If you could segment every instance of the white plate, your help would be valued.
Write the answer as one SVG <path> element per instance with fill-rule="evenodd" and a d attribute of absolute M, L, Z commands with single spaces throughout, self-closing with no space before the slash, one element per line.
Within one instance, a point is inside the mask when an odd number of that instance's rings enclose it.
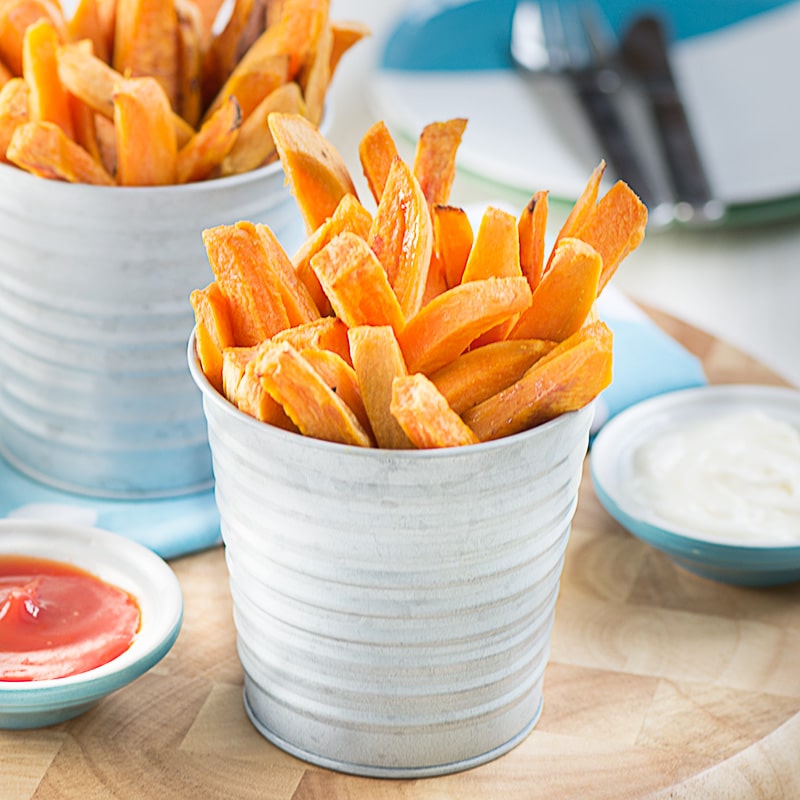
<path fill-rule="evenodd" d="M 375 110 L 390 126 L 413 139 L 429 121 L 464 116 L 470 120 L 459 154 L 459 164 L 468 171 L 526 193 L 548 188 L 556 199 L 575 200 L 601 156 L 568 86 L 561 79 L 526 80 L 513 69 L 505 50 L 513 3 L 508 0 L 471 0 L 467 2 L 428 2 L 414 5 L 382 44 L 382 59 L 371 82 L 370 95 Z M 800 49 L 793 45 L 800 33 L 800 3 L 758 3 L 742 0 L 738 3 L 700 8 L 696 3 L 672 3 L 668 13 L 682 35 L 693 34 L 674 43 L 672 60 L 715 196 L 725 203 L 740 206 L 786 201 L 800 195 L 800 166 L 794 134 L 800 126 L 800 105 L 781 101 L 794 93 L 794 76 L 800 73 Z M 603 5 L 610 20 L 618 26 L 635 5 L 627 0 L 607 0 Z M 758 210 L 758 218 L 781 213 L 781 206 Z M 748 15 L 771 6 L 780 6 L 754 16 Z M 704 30 L 701 10 L 710 21 Z M 707 30 L 715 22 L 726 26 Z"/>
<path fill-rule="evenodd" d="M 124 537 L 95 528 L 27 520 L 0 520 L 0 554 L 15 554 L 55 560 L 74 565 L 126 591 L 136 598 L 141 611 L 141 627 L 129 649 L 108 663 L 86 672 L 59 679 L 20 682 L 0 681 L 0 728 L 22 729 L 52 725 L 83 713 L 105 696 L 129 683 L 147 671 L 165 656 L 177 638 L 183 618 L 183 597 L 177 578 L 167 563 L 150 550 Z"/>
<path fill-rule="evenodd" d="M 800 544 L 789 546 L 764 540 L 723 539 L 682 527 L 660 517 L 646 505 L 645 498 L 634 489 L 634 461 L 638 448 L 655 437 L 685 424 L 710 420 L 729 413 L 757 410 L 800 430 L 800 392 L 789 388 L 751 385 L 718 385 L 667 393 L 634 405 L 611 420 L 595 437 L 590 456 L 591 476 L 598 499 L 607 511 L 636 537 L 666 553 L 680 565 L 696 573 L 726 582 L 749 585 L 771 585 L 800 579 Z"/>

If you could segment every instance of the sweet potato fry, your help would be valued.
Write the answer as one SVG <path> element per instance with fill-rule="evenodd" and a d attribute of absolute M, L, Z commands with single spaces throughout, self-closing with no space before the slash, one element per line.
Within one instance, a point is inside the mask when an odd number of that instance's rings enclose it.
<path fill-rule="evenodd" d="M 102 115 L 94 112 L 94 121 L 95 131 L 99 153 L 99 160 L 108 174 L 115 177 L 117 172 L 116 134 L 113 121 Z"/>
<path fill-rule="evenodd" d="M 204 59 L 204 25 L 200 9 L 193 0 L 175 0 L 175 7 L 177 15 L 178 37 L 177 55 L 178 63 L 177 92 L 175 111 L 194 128 L 198 125 L 203 112 L 202 82 L 202 66 Z"/>
<path fill-rule="evenodd" d="M 597 293 L 599 295 L 614 273 L 621 261 L 640 245 L 644 238 L 648 214 L 645 206 L 627 184 L 618 180 L 592 210 L 575 235 L 593 247 L 602 257 L 602 270 Z"/>
<path fill-rule="evenodd" d="M 114 41 L 116 26 L 116 10 L 117 0 L 94 0 L 97 8 L 97 13 L 99 25 L 107 45 L 108 60 L 110 61 L 113 56 Z"/>
<path fill-rule="evenodd" d="M 92 51 L 99 58 L 108 63 L 111 55 L 110 44 L 107 30 L 104 29 L 99 6 L 97 0 L 78 0 L 73 12 L 67 21 L 68 41 L 76 42 L 89 39 L 92 43 Z"/>
<path fill-rule="evenodd" d="M 60 80 L 66 89 L 89 105 L 97 112 L 109 118 L 113 118 L 113 93 L 115 84 L 123 77 L 93 53 L 93 46 L 90 40 L 86 39 L 61 46 L 56 52 Z"/>
<path fill-rule="evenodd" d="M 318 36 L 314 49 L 310 52 L 308 61 L 298 76 L 298 80 L 302 89 L 306 108 L 306 116 L 314 124 L 318 126 L 321 122 L 323 117 L 326 93 L 331 79 L 330 63 L 333 44 L 333 35 L 330 25 L 326 23 Z"/>
<path fill-rule="evenodd" d="M 309 54 L 314 51 L 319 35 L 327 23 L 329 0 L 283 0 L 278 9 L 268 0 L 267 6 L 270 19 L 277 10 L 277 19 L 269 24 L 240 60 L 230 75 L 205 76 L 203 95 L 206 103 L 210 105 L 214 97 L 225 94 L 226 90 L 222 83 L 241 80 L 245 75 L 258 72 L 260 63 L 266 63 L 274 57 L 281 57 L 287 61 L 288 70 L 284 80 L 289 81 L 298 80 L 301 68 L 306 64 Z M 241 95 L 239 99 L 247 118 L 251 106 Z M 263 92 L 252 105 L 253 108 L 269 92 Z"/>
<path fill-rule="evenodd" d="M 235 343 L 231 321 L 231 315 L 228 302 L 218 283 L 214 280 L 204 288 L 193 290 L 190 295 L 190 302 L 194 310 L 196 322 L 203 325 L 212 337 L 220 352 L 229 347 L 233 347 Z"/>
<path fill-rule="evenodd" d="M 426 200 L 418 182 L 406 164 L 399 158 L 395 158 L 390 169 L 383 194 L 375 214 L 368 238 L 368 243 L 385 270 L 406 319 L 412 317 L 421 307 L 429 270 L 433 244 L 432 224 Z"/>
<path fill-rule="evenodd" d="M 456 154 L 467 125 L 467 119 L 456 118 L 447 121 L 430 123 L 423 130 L 418 140 L 414 159 L 413 172 L 419 182 L 428 204 L 444 204 L 448 202 L 456 170 Z"/>
<path fill-rule="evenodd" d="M 612 373 L 612 333 L 603 322 L 597 322 L 592 328 L 575 334 L 575 341 L 568 340 L 536 363 L 516 382 L 463 414 L 463 419 L 481 441 L 500 438 L 531 428 L 562 414 L 582 408 L 610 384 Z"/>
<path fill-rule="evenodd" d="M 252 364 L 254 371 L 264 387 L 275 400 L 283 406 L 284 410 L 303 434 L 315 438 L 357 446 L 368 447 L 373 445 L 369 435 L 363 428 L 354 413 L 340 397 L 331 389 L 303 356 L 287 343 L 265 342 Z"/>
<path fill-rule="evenodd" d="M 29 88 L 23 77 L 13 77 L 0 88 L 0 161 L 7 163 L 6 151 L 16 128 L 30 120 L 28 100 Z"/>
<path fill-rule="evenodd" d="M 228 301 L 234 341 L 237 346 L 249 346 L 257 344 L 289 326 L 289 320 L 274 273 L 268 266 L 267 257 L 259 237 L 251 231 L 236 225 L 223 225 L 204 230 L 202 236 L 209 262 L 218 284 Z"/>
<path fill-rule="evenodd" d="M 395 378 L 392 388 L 391 412 L 414 445 L 421 449 L 460 446 L 477 443 L 478 439 L 472 431 L 450 407 L 445 399 L 430 380 L 421 373 Z"/>
<path fill-rule="evenodd" d="M 487 399 L 516 381 L 537 361 L 557 346 L 555 342 L 534 339 L 528 340 L 520 339 L 494 342 L 464 353 L 429 376 L 454 411 L 459 414 Z"/>
<path fill-rule="evenodd" d="M 282 12 L 283 4 L 284 0 L 266 0 L 266 21 L 267 27 L 274 26 L 279 22 Z"/>
<path fill-rule="evenodd" d="M 506 211 L 489 206 L 483 215 L 461 279 L 461 283 L 490 277 L 505 278 L 518 277 L 522 275 L 519 257 L 519 239 L 517 233 L 517 220 Z"/>
<path fill-rule="evenodd" d="M 253 362 L 260 349 L 260 345 L 247 348 L 227 348 L 223 354 L 223 390 L 227 398 L 242 412 L 260 421 L 288 430 L 297 431 L 296 427 L 285 413 L 282 406 L 275 401 L 264 388 L 254 370 Z"/>
<path fill-rule="evenodd" d="M 244 376 L 247 365 L 253 358 L 258 350 L 259 345 L 245 347 L 228 347 L 223 351 L 222 372 L 222 392 L 229 401 L 236 404 L 236 394 L 239 385 Z"/>
<path fill-rule="evenodd" d="M 311 348 L 316 349 L 330 350 L 340 356 L 344 361 L 352 366 L 348 337 L 348 328 L 341 320 L 333 316 L 325 316 L 288 328 L 275 334 L 271 337 L 274 342 L 287 342 L 300 351 Z"/>
<path fill-rule="evenodd" d="M 219 91 L 238 64 L 243 53 L 240 49 L 240 43 L 254 7 L 254 0 L 233 0 L 229 5 L 229 14 L 222 30 L 210 37 L 204 55 L 201 78 L 202 92 L 207 104 Z M 225 98 L 221 96 L 220 102 Z"/>
<path fill-rule="evenodd" d="M 452 205 L 434 204 L 431 209 L 434 237 L 434 251 L 441 264 L 447 289 L 461 283 L 465 267 L 474 242 L 474 234 L 470 220 L 464 209 Z"/>
<path fill-rule="evenodd" d="M 30 89 L 29 102 L 31 120 L 52 122 L 58 125 L 70 139 L 75 139 L 69 97 L 59 78 L 56 57 L 56 51 L 59 44 L 59 36 L 54 26 L 47 17 L 43 17 L 30 25 L 26 30 L 23 41 L 23 76 Z"/>
<path fill-rule="evenodd" d="M 294 114 L 304 114 L 305 110 L 300 89 L 297 83 L 291 82 L 284 84 L 273 91 L 261 101 L 240 126 L 238 135 L 231 151 L 220 164 L 220 176 L 244 173 L 262 166 L 272 161 L 277 157 L 275 144 L 268 125 L 269 114 L 276 112 Z"/>
<path fill-rule="evenodd" d="M 338 152 L 309 121 L 299 115 L 272 113 L 267 120 L 291 190 L 305 223 L 307 234 L 311 233 L 333 214 L 342 197 L 348 193 L 357 198 L 357 193 L 346 164 Z"/>
<path fill-rule="evenodd" d="M 351 232 L 366 240 L 373 219 L 370 214 L 353 195 L 347 194 L 341 200 L 332 216 L 325 221 L 311 236 L 306 239 L 292 259 L 296 272 L 308 289 L 321 313 L 327 315 L 333 313 L 331 305 L 320 284 L 318 279 L 311 266 L 311 258 L 330 242 L 337 235 L 344 232 Z"/>
<path fill-rule="evenodd" d="M 398 337 L 409 371 L 429 374 L 439 369 L 461 354 L 481 334 L 525 310 L 531 302 L 531 292 L 527 280 L 522 276 L 509 278 L 490 278 L 463 283 L 439 295 L 412 318 Z"/>
<path fill-rule="evenodd" d="M 290 326 L 300 325 L 318 319 L 320 314 L 308 290 L 297 275 L 290 259 L 271 229 L 263 224 L 255 224 L 243 221 L 236 224 L 237 226 L 258 238 L 264 250 L 268 267 L 274 275 L 278 286 L 282 303 L 285 309 Z"/>
<path fill-rule="evenodd" d="M 248 60 L 246 67 L 242 61 L 230 75 L 207 108 L 203 119 L 207 119 L 231 95 L 235 96 L 241 108 L 243 119 L 247 119 L 257 106 L 270 94 L 289 80 L 288 68 L 289 60 L 285 54 L 271 54 L 257 60 Z"/>
<path fill-rule="evenodd" d="M 375 439 L 379 447 L 391 449 L 408 449 L 413 445 L 391 412 L 392 384 L 394 379 L 407 374 L 405 363 L 394 332 L 390 326 L 363 325 L 349 328 L 347 332 L 353 364 L 361 390 L 361 395 Z"/>
<path fill-rule="evenodd" d="M 59 76 L 65 88 L 95 110 L 110 120 L 114 119 L 114 88 L 123 80 L 123 76 L 94 55 L 85 45 L 85 41 L 64 45 L 58 49 L 57 54 Z M 174 128 L 178 146 L 183 146 L 195 132 L 191 125 L 176 113 L 171 111 L 171 117 Z"/>
<path fill-rule="evenodd" d="M 197 322 L 195 328 L 195 348 L 203 373 L 218 392 L 223 392 L 224 386 L 222 378 L 224 366 L 223 353 L 219 348 L 203 322 Z"/>
<path fill-rule="evenodd" d="M 0 59 L 0 89 L 13 77 L 14 77 L 10 69 Z"/>
<path fill-rule="evenodd" d="M 198 132 L 178 151 L 176 158 L 176 177 L 178 183 L 188 183 L 205 179 L 217 168 L 232 149 L 236 141 L 241 123 L 242 116 L 235 96 L 230 96 L 202 126 Z"/>
<path fill-rule="evenodd" d="M 521 277 L 519 242 L 516 218 L 508 212 L 489 206 L 485 211 L 482 218 L 462 276 L 462 284 L 472 280 L 494 277 Z M 484 333 L 474 342 L 473 347 L 505 339 L 517 318 L 511 317 Z"/>
<path fill-rule="evenodd" d="M 567 218 L 563 224 L 556 238 L 556 244 L 561 238 L 574 237 L 595 208 L 599 194 L 600 185 L 606 169 L 606 162 L 602 159 L 592 172 L 584 189 L 573 206 Z"/>
<path fill-rule="evenodd" d="M 443 263 L 437 252 L 434 244 L 431 255 L 421 306 L 425 305 L 448 288 L 446 281 L 445 268 Z"/>
<path fill-rule="evenodd" d="M 386 181 L 393 162 L 399 155 L 394 141 L 384 121 L 378 121 L 370 127 L 360 141 L 358 150 L 361 166 L 370 191 L 376 203 L 380 203 Z"/>
<path fill-rule="evenodd" d="M 178 95 L 178 19 L 174 3 L 161 0 L 116 0 L 116 25 L 113 56 L 113 68 L 127 77 L 149 77 L 157 80 L 166 94 L 171 108 L 175 107 Z"/>
<path fill-rule="evenodd" d="M 6 151 L 7 160 L 40 177 L 76 183 L 85 183 L 110 186 L 115 183 L 96 160 L 75 142 L 67 138 L 62 129 L 53 123 L 31 121 L 16 127 Z"/>
<path fill-rule="evenodd" d="M 311 265 L 337 316 L 349 327 L 361 325 L 390 325 L 396 333 L 404 328 L 405 318 L 383 268 L 375 255 L 363 239 L 353 233 L 345 232 L 333 238 L 324 248 L 311 258 Z"/>
<path fill-rule="evenodd" d="M 364 23 L 356 21 L 343 21 L 331 20 L 330 24 L 333 37 L 333 43 L 330 58 L 330 75 L 334 74 L 342 57 L 349 49 L 371 33 L 369 27 Z"/>
<path fill-rule="evenodd" d="M 283 429 L 297 432 L 299 430 L 286 413 L 284 409 L 264 388 L 259 378 L 253 374 L 252 368 L 248 367 L 245 371 L 244 375 L 238 386 L 234 400 L 237 407 L 244 413 L 261 421 Z"/>
<path fill-rule="evenodd" d="M 51 0 L 4 0 L 0 5 L 0 59 L 7 66 L 14 76 L 21 76 L 23 72 L 23 44 L 25 32 L 30 25 L 41 19 L 46 19 L 54 26 L 61 42 L 66 41 L 68 34 L 64 16 L 59 5 Z"/>
<path fill-rule="evenodd" d="M 227 300 L 216 282 L 212 282 L 203 289 L 193 290 L 190 295 L 190 302 L 193 308 L 197 325 L 203 327 L 205 335 L 211 340 L 198 345 L 198 352 L 203 370 L 206 376 L 218 391 L 222 391 L 223 383 L 223 355 L 225 348 L 232 347 L 235 343 L 231 323 L 230 313 Z"/>
<path fill-rule="evenodd" d="M 150 186 L 175 184 L 177 174 L 177 142 L 169 100 L 161 84 L 152 77 L 124 79 L 118 83 L 113 93 L 117 164 L 117 182 L 124 186 Z"/>
<path fill-rule="evenodd" d="M 102 164 L 102 157 L 96 122 L 96 112 L 74 95 L 68 94 L 70 113 L 73 129 L 73 139 L 97 161 Z"/>
<path fill-rule="evenodd" d="M 534 291 L 530 308 L 525 311 L 516 324 L 510 335 L 513 338 L 527 339 L 534 338 L 562 341 L 577 331 L 585 321 L 596 298 L 602 267 L 602 259 L 595 249 L 579 239 L 569 237 L 561 239 L 554 249 L 554 254 L 551 265 Z"/>
<path fill-rule="evenodd" d="M 249 16 L 238 40 L 238 46 L 236 54 L 237 61 L 241 59 L 264 32 L 267 26 L 267 15 L 271 4 L 271 0 L 254 0 Z"/>
<path fill-rule="evenodd" d="M 294 80 L 317 45 L 317 41 L 328 22 L 330 0 L 283 0 L 278 21 L 274 28 L 278 51 L 290 56 L 289 78 Z M 259 43 L 255 43 L 250 50 L 255 50 Z"/>
<path fill-rule="evenodd" d="M 549 193 L 545 191 L 538 191 L 532 197 L 521 213 L 518 222 L 518 233 L 520 256 L 520 265 L 523 273 L 528 279 L 532 290 L 535 290 L 541 280 L 544 268 L 545 240 L 547 222 L 549 207 Z"/>
<path fill-rule="evenodd" d="M 464 269 L 461 282 L 492 277 L 518 277 L 522 275 L 517 227 L 517 221 L 513 215 L 500 209 L 490 206 L 484 212 Z"/>
<path fill-rule="evenodd" d="M 358 379 L 354 369 L 338 354 L 330 350 L 314 348 L 304 348 L 300 353 L 325 382 L 347 406 L 355 415 L 363 429 L 373 438 L 369 418 L 366 412 Z"/>

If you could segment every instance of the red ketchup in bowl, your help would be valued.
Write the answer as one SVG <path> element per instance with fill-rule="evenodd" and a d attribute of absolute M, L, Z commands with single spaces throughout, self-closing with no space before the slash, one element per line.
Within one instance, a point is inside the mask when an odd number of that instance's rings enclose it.
<path fill-rule="evenodd" d="M 0 681 L 30 681 L 60 678 L 84 672 L 107 663 L 128 649 L 140 627 L 141 613 L 136 600 L 128 593 L 73 565 L 34 557 L 0 554 Z"/>

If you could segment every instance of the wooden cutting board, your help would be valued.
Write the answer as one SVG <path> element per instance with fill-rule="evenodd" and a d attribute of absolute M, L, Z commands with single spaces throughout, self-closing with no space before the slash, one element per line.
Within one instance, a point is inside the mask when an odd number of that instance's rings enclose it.
<path fill-rule="evenodd" d="M 531 735 L 513 751 L 489 764 L 453 776 L 411 781 L 360 779 L 312 767 L 280 751 L 259 735 L 245 717 L 223 553 L 217 549 L 172 562 L 185 592 L 186 618 L 176 646 L 157 667 L 76 720 L 40 731 L 0 732 L 0 800 L 40 800 L 254 798 L 277 800 L 426 800 L 461 798 L 516 800 L 662 798 L 725 798 L 769 800 L 800 797 L 800 584 L 768 589 L 733 588 L 695 577 L 629 535 L 607 515 L 596 500 L 586 472 L 567 553 L 545 681 L 543 714 Z M 783 384 L 779 378 L 738 351 L 667 316 L 650 311 L 659 324 L 701 357 L 711 382 Z"/>

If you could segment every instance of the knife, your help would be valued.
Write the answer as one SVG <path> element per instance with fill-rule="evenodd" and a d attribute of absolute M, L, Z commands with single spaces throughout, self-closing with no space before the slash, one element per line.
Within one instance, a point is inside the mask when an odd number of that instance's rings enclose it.
<path fill-rule="evenodd" d="M 669 61 L 668 46 L 664 28 L 659 18 L 651 15 L 645 15 L 634 20 L 622 37 L 620 51 L 623 62 L 629 71 L 641 81 L 653 115 L 670 179 L 676 200 L 676 216 L 681 222 L 718 221 L 724 214 L 724 206 L 713 197 Z"/>
<path fill-rule="evenodd" d="M 564 27 L 562 22 L 554 23 L 552 17 L 553 5 L 533 0 L 518 0 L 512 19 L 511 38 L 511 55 L 516 64 L 530 74 L 562 74 L 568 78 L 598 141 L 603 155 L 618 178 L 624 180 L 637 194 L 649 210 L 660 204 L 652 186 L 651 178 L 643 167 L 627 126 L 620 115 L 615 96 L 620 78 L 610 69 L 593 63 L 593 57 L 576 62 L 570 49 L 563 40 Z M 590 36 L 586 44 L 590 49 L 593 44 Z M 553 29 L 557 35 L 552 37 Z"/>

